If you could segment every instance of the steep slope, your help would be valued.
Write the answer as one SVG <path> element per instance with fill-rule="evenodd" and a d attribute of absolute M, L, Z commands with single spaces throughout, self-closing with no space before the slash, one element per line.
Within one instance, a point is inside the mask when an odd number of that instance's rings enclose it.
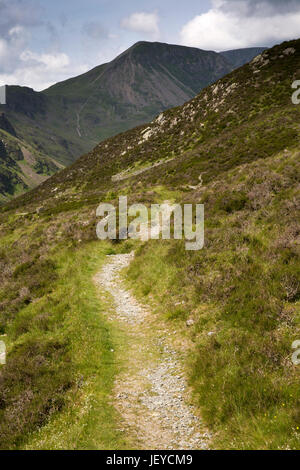
<path fill-rule="evenodd" d="M 229 72 L 232 68 L 225 58 L 213 52 L 203 51 L 198 49 L 159 43 L 139 42 L 111 62 L 100 66 L 82 75 L 57 84 L 39 94 L 27 87 L 7 87 L 7 104 L 5 112 L 21 137 L 38 146 L 40 150 L 65 164 L 69 164 L 81 154 L 89 150 L 102 139 L 150 120 L 159 112 L 170 107 L 182 104 L 196 95 L 201 89 Z"/>
<path fill-rule="evenodd" d="M 299 419 L 300 413 L 299 367 L 291 362 L 292 342 L 300 338 L 299 245 L 299 197 L 300 107 L 291 104 L 292 82 L 297 79 L 300 68 L 300 40 L 285 43 L 268 50 L 248 64 L 206 88 L 190 102 L 161 114 L 150 123 L 101 142 L 94 150 L 28 193 L 1 208 L 1 251 L 5 268 L 1 272 L 1 331 L 7 335 L 9 350 L 7 366 L 0 371 L 0 441 L 3 447 L 23 447 L 27 434 L 49 422 L 50 441 L 59 449 L 56 417 L 62 409 L 64 420 L 61 426 L 68 435 L 73 414 L 64 413 L 66 403 L 75 407 L 81 420 L 99 401 L 99 392 L 91 395 L 90 384 L 101 373 L 107 382 L 101 428 L 111 432 L 110 448 L 121 448 L 110 428 L 113 421 L 107 405 L 111 391 L 112 374 L 107 380 L 107 363 L 116 372 L 121 336 L 114 337 L 105 321 L 97 316 L 106 339 L 100 344 L 106 348 L 102 362 L 90 344 L 91 334 L 86 333 L 85 351 L 79 351 L 74 325 L 79 326 L 80 335 L 85 335 L 84 322 L 95 309 L 88 297 L 87 277 L 94 275 L 97 256 L 137 249 L 135 260 L 129 270 L 128 278 L 139 297 L 152 306 L 164 321 L 174 323 L 180 344 L 188 345 L 190 357 L 188 364 L 195 401 L 215 436 L 211 448 L 300 449 Z M 154 240 L 141 244 L 130 241 L 114 243 L 96 241 L 96 207 L 103 201 L 117 204 L 120 194 L 127 194 L 130 202 L 141 202 L 147 205 L 167 200 L 182 203 L 205 203 L 205 245 L 202 251 L 187 252 L 181 240 Z M 71 449 L 79 445 L 85 437 L 83 425 L 67 438 Z M 87 352 L 91 346 L 90 364 L 84 368 Z M 15 420 L 16 403 L 21 420 Z"/>
<path fill-rule="evenodd" d="M 232 64 L 233 69 L 234 69 L 238 68 L 251 61 L 253 58 L 262 53 L 268 48 L 266 47 L 254 47 L 252 48 L 248 48 L 232 50 L 224 51 L 220 53 L 228 62 Z"/>
<path fill-rule="evenodd" d="M 0 200 L 4 201 L 25 191 L 33 188 L 63 167 L 53 159 L 48 157 L 18 137 L 13 127 L 4 114 L 0 114 Z"/>
<path fill-rule="evenodd" d="M 50 156 L 64 165 L 72 163 L 78 156 L 89 150 L 97 143 L 107 137 L 152 119 L 154 115 L 165 109 L 182 104 L 192 98 L 203 88 L 235 68 L 253 58 L 262 48 L 256 48 L 230 51 L 220 54 L 210 51 L 203 51 L 198 49 L 159 43 L 139 42 L 110 63 L 101 65 L 82 75 L 57 84 L 40 93 L 26 87 L 11 86 L 7 87 L 7 106 L 1 106 L 21 138 L 42 153 Z M 16 180 L 22 188 L 32 187 Z"/>
<path fill-rule="evenodd" d="M 79 101 L 77 106 L 78 122 L 77 130 L 83 137 L 94 136 L 98 138 L 112 134 L 106 128 L 113 126 L 122 130 L 131 126 L 147 121 L 162 110 L 181 104 L 193 97 L 203 88 L 228 72 L 229 68 L 225 60 L 215 53 L 192 48 L 158 43 L 139 42 L 104 67 L 98 67 L 82 77 L 55 85 L 43 93 L 49 96 L 67 96 L 72 102 Z M 94 125 L 98 125 L 98 134 L 94 134 Z M 85 99 L 83 103 L 78 99 L 83 93 Z"/>
<path fill-rule="evenodd" d="M 74 154 L 80 149 L 81 154 L 84 149 L 80 147 L 80 138 L 72 140 L 72 134 L 67 133 L 69 132 L 68 124 L 63 122 L 62 116 L 67 119 L 63 113 L 65 108 L 64 99 L 52 100 L 28 87 L 12 86 L 7 86 L 6 97 L 8 104 L 0 106 L 0 110 L 4 113 L 15 129 L 19 137 L 33 146 L 39 151 L 53 158 L 64 165 L 74 161 Z"/>
<path fill-rule="evenodd" d="M 287 52 L 277 52 L 276 46 L 271 53 L 267 51 L 240 69 L 232 72 L 212 86 L 203 90 L 201 94 L 181 107 L 171 109 L 160 115 L 149 124 L 136 128 L 100 143 L 92 152 L 82 157 L 69 168 L 53 177 L 49 182 L 41 186 L 33 193 L 24 197 L 30 201 L 36 198 L 42 199 L 51 193 L 51 187 L 62 187 L 61 199 L 68 188 L 77 187 L 77 194 L 73 196 L 79 200 L 81 193 L 87 195 L 89 191 L 98 191 L 110 187 L 111 183 L 107 178 L 114 176 L 125 170 L 130 174 L 138 165 L 139 169 L 168 159 L 164 166 L 156 166 L 149 174 L 163 184 L 197 184 L 199 173 L 203 172 L 203 182 L 209 181 L 218 174 L 229 169 L 233 166 L 269 156 L 286 146 L 298 145 L 298 109 L 291 101 L 292 90 L 291 85 L 297 77 L 297 51 L 284 44 L 281 48 Z M 47 199 L 47 204 L 51 204 L 51 199 Z"/>

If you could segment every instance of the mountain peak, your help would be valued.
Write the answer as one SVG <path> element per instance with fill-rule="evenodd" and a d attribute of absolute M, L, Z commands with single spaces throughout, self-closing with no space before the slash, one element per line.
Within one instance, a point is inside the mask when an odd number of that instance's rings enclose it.
<path fill-rule="evenodd" d="M 122 53 L 121 55 L 129 53 L 133 51 L 140 51 L 144 53 L 154 52 L 154 51 L 158 52 L 167 51 L 180 51 L 188 53 L 192 51 L 195 53 L 201 52 L 206 54 L 211 53 L 217 54 L 217 52 L 204 50 L 196 47 L 192 47 L 183 45 L 173 44 L 157 41 L 138 41 Z"/>

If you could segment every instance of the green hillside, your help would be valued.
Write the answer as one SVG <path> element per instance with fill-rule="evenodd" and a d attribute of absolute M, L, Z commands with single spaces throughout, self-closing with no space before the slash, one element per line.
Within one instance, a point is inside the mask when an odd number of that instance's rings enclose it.
<path fill-rule="evenodd" d="M 299 227 L 300 136 L 299 131 L 300 107 L 291 104 L 292 82 L 300 77 L 300 40 L 285 43 L 266 51 L 251 62 L 207 87 L 195 98 L 182 106 L 168 110 L 149 123 L 105 140 L 69 167 L 56 174 L 36 188 L 1 208 L 1 252 L 2 256 L 0 334 L 5 334 L 8 347 L 8 363 L 0 371 L 0 448 L 31 448 L 33 442 L 40 448 L 132 448 L 132 437 L 121 432 L 119 416 L 111 401 L 113 383 L 122 364 L 117 361 L 124 348 L 124 332 L 117 331 L 107 322 L 105 301 L 93 291 L 91 279 L 105 261 L 105 255 L 136 250 L 136 255 L 126 274 L 128 286 L 176 333 L 178 341 L 188 347 L 187 368 L 194 401 L 212 434 L 211 449 L 300 449 L 300 407 L 299 368 L 291 362 L 292 342 L 300 338 Z M 103 201 L 117 204 L 119 195 L 125 195 L 133 202 L 149 204 L 166 200 L 183 203 L 203 203 L 205 207 L 205 245 L 202 251 L 187 252 L 181 240 L 112 243 L 96 241 L 96 207 Z"/>
<path fill-rule="evenodd" d="M 25 141 L 19 139 L 14 129 L 10 123 L 3 113 L 0 117 L 0 201 L 5 201 L 10 199 L 15 196 L 35 187 L 62 168 L 64 167 L 53 159 L 48 157 L 36 148 L 30 145 Z"/>

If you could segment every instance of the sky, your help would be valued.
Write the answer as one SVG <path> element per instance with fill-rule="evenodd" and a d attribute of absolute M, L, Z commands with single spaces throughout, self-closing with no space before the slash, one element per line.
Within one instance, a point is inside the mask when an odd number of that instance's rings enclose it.
<path fill-rule="evenodd" d="M 83 73 L 98 65 L 110 61 L 137 41 L 143 40 L 164 42 L 218 51 L 257 46 L 271 46 L 290 39 L 300 38 L 300 0 L 146 0 L 0 0 L 0 85 L 9 84 L 28 86 L 37 90 L 42 90 L 54 83 Z"/>

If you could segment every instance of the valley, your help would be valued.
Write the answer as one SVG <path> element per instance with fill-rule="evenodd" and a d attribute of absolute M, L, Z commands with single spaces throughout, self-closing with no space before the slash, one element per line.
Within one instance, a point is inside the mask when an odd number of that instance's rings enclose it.
<path fill-rule="evenodd" d="M 45 155 L 35 147 L 30 145 L 25 141 L 17 137 L 14 129 L 4 115 L 0 115 L 0 201 L 3 202 L 8 200 L 15 196 L 33 188 L 64 167 L 64 166 L 53 159 Z"/>
<path fill-rule="evenodd" d="M 8 449 L 145 449 L 149 440 L 153 447 L 216 449 L 299 449 L 299 426 L 300 410 L 299 369 L 291 360 L 292 345 L 300 336 L 299 248 L 300 108 L 292 103 L 292 84 L 298 77 L 300 65 L 300 39 L 283 43 L 265 51 L 245 65 L 205 84 L 199 94 L 184 103 L 152 116 L 147 124 L 136 122 L 137 126 L 101 141 L 90 151 L 31 190 L 0 207 L 0 250 L 1 256 L 0 329 L 7 346 L 7 364 L 0 369 L 0 448 Z M 184 240 L 98 240 L 96 236 L 96 209 L 102 201 L 116 206 L 121 195 L 127 195 L 129 203 L 142 203 L 148 207 L 153 203 L 205 204 L 205 244 L 201 251 L 186 251 Z M 84 135 L 87 119 L 82 112 L 79 131 Z M 79 137 L 74 113 L 73 131 Z M 98 69 L 92 79 L 101 78 Z"/>

